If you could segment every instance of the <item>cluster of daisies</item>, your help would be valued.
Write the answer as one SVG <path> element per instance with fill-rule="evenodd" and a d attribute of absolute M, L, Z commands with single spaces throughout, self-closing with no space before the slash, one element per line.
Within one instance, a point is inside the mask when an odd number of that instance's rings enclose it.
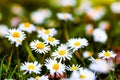
<path fill-rule="evenodd" d="M 37 28 L 32 24 L 28 22 L 24 22 L 19 25 L 17 29 L 9 29 L 6 34 L 5 37 L 9 39 L 13 45 L 14 43 L 16 47 L 19 47 L 20 44 L 21 46 L 24 39 L 25 41 L 26 37 L 26 32 L 32 34 L 33 31 L 36 31 L 38 34 L 38 39 L 34 40 L 31 42 L 30 42 L 29 46 L 31 49 L 32 52 L 33 50 L 36 54 L 37 53 L 44 55 L 49 54 L 49 57 L 45 59 L 46 60 L 42 63 L 38 63 L 37 61 L 31 62 L 25 62 L 20 66 L 20 70 L 25 72 L 22 74 L 27 74 L 27 73 L 31 74 L 34 73 L 38 76 L 33 76 L 27 79 L 30 80 L 49 80 L 49 78 L 60 78 L 64 80 L 74 80 L 72 79 L 81 80 L 95 80 L 97 76 L 96 77 L 96 72 L 101 73 L 107 73 L 111 70 L 114 70 L 114 66 L 113 61 L 110 60 L 110 58 L 115 58 L 116 54 L 112 51 L 103 51 L 99 53 L 98 54 L 98 58 L 95 59 L 92 57 L 93 53 L 91 52 L 86 52 L 85 55 L 87 55 L 89 61 L 90 59 L 91 63 L 89 67 L 90 68 L 85 68 L 79 65 L 82 63 L 75 64 L 71 62 L 71 58 L 72 60 L 74 53 L 75 55 L 77 51 L 79 53 L 78 50 L 87 46 L 88 46 L 88 42 L 87 39 L 83 38 L 73 38 L 69 39 L 65 44 L 59 42 L 61 41 L 55 38 L 57 31 L 55 28 L 46 29 L 43 27 L 39 27 Z M 60 77 L 63 75 L 67 75 L 67 71 L 71 71 L 72 72 L 70 76 L 71 77 Z M 47 67 L 46 68 L 46 72 L 45 74 L 41 74 L 43 66 Z M 52 46 L 58 47 L 53 51 L 51 53 L 52 47 Z M 65 62 L 69 60 L 71 63 L 71 65 L 66 64 Z M 81 54 L 77 54 L 79 55 Z"/>

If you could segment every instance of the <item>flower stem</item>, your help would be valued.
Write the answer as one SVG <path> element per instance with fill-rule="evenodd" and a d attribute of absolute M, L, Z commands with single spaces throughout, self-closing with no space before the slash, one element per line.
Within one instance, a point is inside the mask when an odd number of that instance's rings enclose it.
<path fill-rule="evenodd" d="M 68 40 L 69 40 L 68 29 L 67 31 L 67 26 L 66 21 L 63 26 L 65 39 Z"/>

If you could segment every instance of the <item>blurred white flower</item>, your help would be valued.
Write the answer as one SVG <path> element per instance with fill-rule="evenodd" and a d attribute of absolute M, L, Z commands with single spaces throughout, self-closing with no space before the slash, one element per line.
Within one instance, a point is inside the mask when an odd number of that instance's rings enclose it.
<path fill-rule="evenodd" d="M 62 75 L 64 71 L 65 73 L 65 65 L 60 62 L 58 62 L 55 60 L 48 58 L 50 59 L 46 59 L 45 62 L 45 66 L 46 66 L 49 71 L 50 69 L 50 74 L 53 75 L 55 74 L 53 73 L 59 74 L 57 75 L 61 74 Z"/>
<path fill-rule="evenodd" d="M 110 5 L 112 6 L 110 6 L 113 13 L 118 13 L 119 15 L 120 11 L 120 2 L 115 2 Z"/>
<path fill-rule="evenodd" d="M 87 16 L 91 19 L 96 21 L 102 18 L 104 15 L 106 11 L 105 8 L 101 7 L 94 7 L 96 8 L 92 8 L 86 11 Z"/>
<path fill-rule="evenodd" d="M 92 35 L 94 28 L 92 24 L 87 24 L 85 30 L 87 35 L 90 35 L 88 36 Z"/>
<path fill-rule="evenodd" d="M 31 33 L 34 31 L 36 31 L 36 27 L 32 24 L 28 22 L 26 22 L 19 24 L 19 25 L 18 29 L 21 30 Z"/>
<path fill-rule="evenodd" d="M 110 23 L 107 21 L 103 21 L 99 23 L 99 28 L 106 30 L 109 30 L 110 26 Z"/>
<path fill-rule="evenodd" d="M 104 51 L 104 50 L 98 54 L 99 59 L 100 58 L 107 59 L 111 58 L 115 58 L 116 54 L 112 51 L 107 50 L 109 51 Z"/>
<path fill-rule="evenodd" d="M 72 22 L 73 18 L 72 15 L 69 13 L 57 13 L 57 15 L 58 19 L 68 21 L 66 20 L 71 20 Z"/>
<path fill-rule="evenodd" d="M 38 40 L 35 40 L 31 42 L 30 45 L 31 49 L 35 51 L 36 52 L 41 53 L 39 54 L 44 54 L 48 52 L 49 50 L 50 52 L 50 46 L 49 46 L 44 42 L 42 42 Z"/>
<path fill-rule="evenodd" d="M 14 17 L 10 20 L 11 26 L 16 27 L 17 27 L 20 22 L 20 18 L 18 17 Z"/>
<path fill-rule="evenodd" d="M 4 37 L 5 36 L 7 31 L 8 31 L 8 27 L 6 25 L 2 24 L 0 24 L 0 37 Z"/>
<path fill-rule="evenodd" d="M 16 47 L 17 47 L 22 44 L 22 42 L 26 37 L 25 33 L 17 29 L 11 29 L 7 31 L 5 37 L 6 37 L 10 40 L 12 44 L 15 43 Z"/>
<path fill-rule="evenodd" d="M 113 67 L 113 65 L 114 67 L 113 62 L 107 62 L 106 60 L 100 59 L 95 59 L 93 60 L 92 61 L 92 62 L 89 67 L 90 69 L 96 72 L 101 73 L 108 73 L 109 71 L 115 69 Z"/>
<path fill-rule="evenodd" d="M 108 37 L 106 32 L 102 29 L 100 28 L 96 28 L 95 30 L 94 28 L 93 34 L 92 34 L 94 38 L 94 41 L 97 42 L 105 43 L 106 42 Z"/>
<path fill-rule="evenodd" d="M 58 2 L 60 3 L 57 3 L 61 6 L 75 6 L 77 2 L 75 1 L 77 0 L 59 0 Z"/>
<path fill-rule="evenodd" d="M 94 54 L 93 53 L 92 51 L 84 51 L 83 53 L 83 57 L 86 58 L 90 57 Z"/>
<path fill-rule="evenodd" d="M 20 70 L 25 71 L 24 73 L 25 75 L 28 71 L 30 74 L 33 72 L 37 74 L 39 74 L 41 70 L 41 67 L 42 65 L 36 61 L 34 62 L 28 62 L 22 63 L 21 67 L 20 65 Z"/>
<path fill-rule="evenodd" d="M 88 41 L 84 38 L 73 38 L 69 40 L 68 41 L 67 45 L 68 43 L 68 48 L 69 46 L 71 50 L 72 48 L 73 52 L 74 52 L 80 48 L 85 48 L 83 47 L 88 45 Z"/>
<path fill-rule="evenodd" d="M 36 24 L 40 24 L 44 23 L 44 21 L 48 18 L 50 18 L 52 13 L 51 12 L 49 9 L 40 9 L 34 12 L 32 12 L 30 16 L 32 21 Z"/>
<path fill-rule="evenodd" d="M 27 79 L 29 80 L 49 80 L 48 76 L 43 75 L 41 76 L 36 76 L 35 78 L 31 77 Z"/>
<path fill-rule="evenodd" d="M 69 59 L 69 61 L 72 57 L 72 54 L 69 50 L 67 46 L 68 45 L 62 44 L 61 44 L 56 51 L 52 53 L 52 55 L 55 59 L 58 58 L 60 59 L 60 63 L 62 59 L 63 60 L 65 61 L 65 59 Z"/>
<path fill-rule="evenodd" d="M 69 71 L 78 71 L 80 69 L 80 65 L 76 64 L 78 65 L 73 64 L 72 66 L 68 65 L 70 66 L 66 66 L 66 69 Z"/>

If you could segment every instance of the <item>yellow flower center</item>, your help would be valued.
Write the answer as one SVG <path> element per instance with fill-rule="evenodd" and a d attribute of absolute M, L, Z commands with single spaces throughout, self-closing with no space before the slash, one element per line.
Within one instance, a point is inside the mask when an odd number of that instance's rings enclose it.
<path fill-rule="evenodd" d="M 44 29 L 44 28 L 40 26 L 39 28 L 38 26 L 38 30 L 40 30 L 40 31 Z"/>
<path fill-rule="evenodd" d="M 56 62 L 53 66 L 54 71 L 55 70 L 59 70 L 59 64 L 57 63 Z"/>
<path fill-rule="evenodd" d="M 89 57 L 93 55 L 93 52 L 89 51 L 88 54 Z"/>
<path fill-rule="evenodd" d="M 74 45 L 76 46 L 80 46 L 80 42 L 75 42 Z"/>
<path fill-rule="evenodd" d="M 85 79 L 86 77 L 87 76 L 83 74 L 81 75 L 80 76 L 81 79 Z"/>
<path fill-rule="evenodd" d="M 105 52 L 104 55 L 109 57 L 110 55 L 110 53 L 109 52 Z"/>
<path fill-rule="evenodd" d="M 20 33 L 18 32 L 13 32 L 12 35 L 14 38 L 19 38 L 20 37 Z"/>
<path fill-rule="evenodd" d="M 29 65 L 28 66 L 28 70 L 34 70 L 35 68 L 36 67 L 32 64 L 31 64 Z"/>
<path fill-rule="evenodd" d="M 45 47 L 44 44 L 39 42 L 39 43 L 36 44 L 36 47 L 39 49 L 43 49 Z"/>
<path fill-rule="evenodd" d="M 48 41 L 53 42 L 54 40 L 54 38 L 52 37 L 48 37 Z"/>
<path fill-rule="evenodd" d="M 71 68 L 72 71 L 77 70 L 77 67 L 73 65 Z"/>
<path fill-rule="evenodd" d="M 30 27 L 30 23 L 29 22 L 25 22 L 24 25 L 25 28 L 29 28 Z"/>
<path fill-rule="evenodd" d="M 65 14 L 63 15 L 64 19 L 67 19 L 67 15 Z"/>
<path fill-rule="evenodd" d="M 61 50 L 57 53 L 60 55 L 65 55 L 66 54 L 66 50 Z"/>
<path fill-rule="evenodd" d="M 45 34 L 49 34 L 50 32 L 50 30 L 45 30 Z"/>
<path fill-rule="evenodd" d="M 35 80 L 39 80 L 40 76 L 36 76 L 35 79 Z"/>

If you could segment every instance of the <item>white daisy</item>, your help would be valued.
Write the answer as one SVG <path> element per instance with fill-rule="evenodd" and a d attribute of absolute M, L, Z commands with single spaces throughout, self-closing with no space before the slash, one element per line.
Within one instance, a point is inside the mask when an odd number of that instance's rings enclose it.
<path fill-rule="evenodd" d="M 84 38 L 76 38 L 74 39 L 75 38 L 68 40 L 68 43 L 67 43 L 71 50 L 72 48 L 73 52 L 74 52 L 80 48 L 84 48 L 83 47 L 88 45 L 88 41 Z"/>
<path fill-rule="evenodd" d="M 29 80 L 49 80 L 48 76 L 43 75 L 41 76 L 36 76 L 35 78 L 31 77 L 27 79 Z"/>
<path fill-rule="evenodd" d="M 72 54 L 68 48 L 68 46 L 64 44 L 61 44 L 61 47 L 60 45 L 56 51 L 52 53 L 52 55 L 55 59 L 58 58 L 59 58 L 61 62 L 62 58 L 63 60 L 68 59 L 70 60 L 72 58 Z"/>
<path fill-rule="evenodd" d="M 78 80 L 95 80 L 95 74 L 91 71 L 87 69 L 80 68 L 79 71 L 73 71 L 71 75 L 69 80 L 75 80 L 73 79 Z"/>
<path fill-rule="evenodd" d="M 94 54 L 93 53 L 92 51 L 87 51 L 83 52 L 83 57 L 86 58 L 90 57 Z"/>
<path fill-rule="evenodd" d="M 59 40 L 58 40 L 51 36 L 46 36 L 44 39 L 44 41 L 48 44 L 53 45 L 51 46 L 55 46 L 59 44 Z"/>
<path fill-rule="evenodd" d="M 17 29 L 12 29 L 8 30 L 8 31 L 5 36 L 12 42 L 10 43 L 15 43 L 16 47 L 17 47 L 22 44 L 22 42 L 26 37 L 24 33 L 24 32 L 21 31 Z"/>
<path fill-rule="evenodd" d="M 35 40 L 31 42 L 30 45 L 30 46 L 32 49 L 33 50 L 36 52 L 40 53 L 41 55 L 43 53 L 44 54 L 48 52 L 49 50 L 50 52 L 50 46 L 49 46 L 44 42 L 42 42 L 38 40 Z"/>
<path fill-rule="evenodd" d="M 66 69 L 69 71 L 75 71 L 79 70 L 80 66 L 81 65 L 76 64 L 78 65 L 73 64 L 72 66 L 68 65 L 70 66 L 66 66 Z"/>
<path fill-rule="evenodd" d="M 59 0 L 59 4 L 62 6 L 75 6 L 76 4 L 76 0 Z"/>
<path fill-rule="evenodd" d="M 73 20 L 73 18 L 71 14 L 69 13 L 58 13 L 57 16 L 60 20 Z"/>
<path fill-rule="evenodd" d="M 104 32 L 106 31 L 100 28 L 96 28 L 95 30 L 94 28 L 93 34 L 92 34 L 95 42 L 99 42 L 104 43 L 106 42 L 108 37 L 106 32 Z"/>
<path fill-rule="evenodd" d="M 96 59 L 92 60 L 92 62 L 89 67 L 90 69 L 96 72 L 101 73 L 108 73 L 109 71 L 115 69 L 113 67 L 113 63 L 111 62 L 107 62 L 106 60 L 100 59 Z"/>
<path fill-rule="evenodd" d="M 23 71 L 25 71 L 24 73 L 25 75 L 28 71 L 30 74 L 33 72 L 37 74 L 39 74 L 41 70 L 41 66 L 43 65 L 39 64 L 36 60 L 35 62 L 28 62 L 22 63 L 21 67 L 19 68 Z"/>
<path fill-rule="evenodd" d="M 36 27 L 32 24 L 28 22 L 25 22 L 20 24 L 18 29 L 21 30 L 31 33 L 34 31 L 36 31 Z"/>
<path fill-rule="evenodd" d="M 113 13 L 118 13 L 119 15 L 120 11 L 120 2 L 115 2 L 110 5 L 112 6 L 110 6 Z"/>
<path fill-rule="evenodd" d="M 45 29 L 42 31 L 38 33 L 38 37 L 42 37 L 43 39 L 48 36 L 55 36 L 57 34 L 57 30 L 54 28 L 50 28 L 52 29 Z"/>
<path fill-rule="evenodd" d="M 105 12 L 105 9 L 102 7 L 94 7 L 96 8 L 92 8 L 86 11 L 87 16 L 89 16 L 89 18 L 96 21 L 100 19 L 104 16 Z"/>
<path fill-rule="evenodd" d="M 4 37 L 7 31 L 8 31 L 8 27 L 6 25 L 2 24 L 0 26 L 0 37 Z"/>
<path fill-rule="evenodd" d="M 98 54 L 99 59 L 100 58 L 107 59 L 111 58 L 115 58 L 116 54 L 112 51 L 104 51 L 104 50 Z"/>
<path fill-rule="evenodd" d="M 57 60 L 50 59 L 46 59 L 45 62 L 45 66 L 46 66 L 49 71 L 50 69 L 50 74 L 53 75 L 55 74 L 53 73 L 59 74 L 57 75 L 61 74 L 62 75 L 65 71 L 65 65 L 60 62 L 55 61 Z"/>

